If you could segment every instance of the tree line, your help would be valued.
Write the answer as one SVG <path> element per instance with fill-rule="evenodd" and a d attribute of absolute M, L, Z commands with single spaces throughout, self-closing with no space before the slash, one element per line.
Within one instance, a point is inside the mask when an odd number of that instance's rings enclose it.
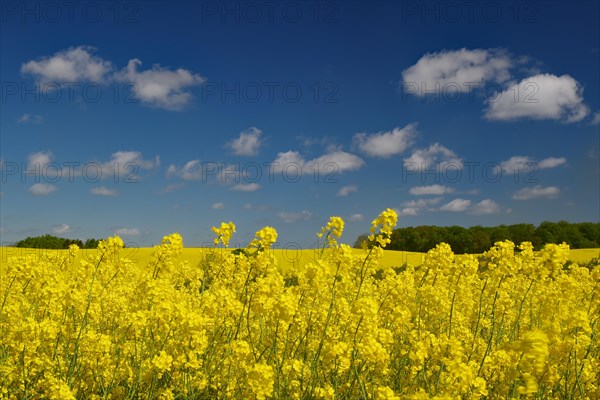
<path fill-rule="evenodd" d="M 96 249 L 101 239 L 96 239 L 92 238 L 85 240 L 85 242 L 79 239 L 70 239 L 53 236 L 54 235 L 45 234 L 45 235 L 33 237 L 28 237 L 18 242 L 13 246 L 21 248 L 51 249 L 68 249 L 70 245 L 74 244 L 83 249 Z"/>
<path fill-rule="evenodd" d="M 536 250 L 542 249 L 545 244 L 552 243 L 559 244 L 565 241 L 572 249 L 585 248 L 600 248 L 600 223 L 571 223 L 564 221 L 558 222 L 543 222 L 538 226 L 531 224 L 500 225 L 493 227 L 474 226 L 467 228 L 459 226 L 423 226 L 396 228 L 391 235 L 391 242 L 385 249 L 421 252 L 426 252 L 441 242 L 449 243 L 455 253 L 482 253 L 488 250 L 497 241 L 510 240 L 517 244 L 527 241 L 532 243 Z M 359 236 L 354 245 L 357 249 L 364 240 L 368 240 L 368 233 Z"/>

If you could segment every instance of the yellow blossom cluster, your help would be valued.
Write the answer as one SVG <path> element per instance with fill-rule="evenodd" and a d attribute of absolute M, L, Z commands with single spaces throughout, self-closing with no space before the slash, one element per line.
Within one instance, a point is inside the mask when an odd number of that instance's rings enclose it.
<path fill-rule="evenodd" d="M 390 208 L 373 221 L 369 246 L 360 254 L 339 241 L 344 228 L 344 220 L 333 216 L 317 235 L 325 238 L 323 250 L 311 262 L 301 263 L 283 274 L 271 249 L 278 239 L 274 227 L 262 228 L 244 250 L 232 251 L 217 246 L 227 247 L 237 227 L 230 222 L 214 228 L 215 247 L 199 255 L 197 264 L 182 260 L 183 239 L 177 232 L 164 237 L 146 264 L 125 258 L 123 241 L 116 236 L 101 242 L 97 252 L 83 256 L 74 245 L 69 250 L 11 257 L 0 263 L 0 399 L 389 399 L 600 399 L 600 353 L 598 337 L 600 266 L 593 269 L 570 263 L 567 245 L 549 245 L 537 253 L 530 243 L 499 242 L 482 255 L 455 255 L 449 245 L 441 243 L 427 253 L 421 265 L 384 266 L 380 261 L 398 217 Z"/>

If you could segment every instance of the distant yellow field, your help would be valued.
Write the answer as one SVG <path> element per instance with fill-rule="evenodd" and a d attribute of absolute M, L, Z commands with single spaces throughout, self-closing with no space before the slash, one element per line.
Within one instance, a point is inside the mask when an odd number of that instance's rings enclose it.
<path fill-rule="evenodd" d="M 276 256 L 280 266 L 283 271 L 302 265 L 315 260 L 319 258 L 319 250 L 311 249 L 273 249 L 272 251 Z M 384 255 L 380 262 L 384 266 L 400 266 L 406 263 L 415 266 L 419 266 L 422 262 L 426 253 L 389 250 L 385 250 Z M 600 248 L 593 248 L 591 249 L 574 249 L 570 250 L 570 258 L 573 262 L 580 263 L 586 263 L 590 261 L 594 258 L 600 258 Z M 0 261 L 5 262 L 9 257 L 20 256 L 27 254 L 39 255 L 51 250 L 35 249 L 28 249 L 8 247 L 0 247 Z M 127 248 L 122 250 L 122 255 L 136 262 L 145 263 L 151 259 L 153 248 Z M 197 263 L 212 249 L 204 248 L 184 248 L 181 256 L 181 260 L 189 261 L 192 266 Z M 93 254 L 97 250 L 91 250 L 81 249 L 78 257 L 82 257 Z M 354 253 L 359 256 L 363 251 L 355 248 Z M 232 249 L 221 250 L 224 251 L 231 251 Z M 65 250 L 53 250 L 56 251 L 67 251 Z"/>

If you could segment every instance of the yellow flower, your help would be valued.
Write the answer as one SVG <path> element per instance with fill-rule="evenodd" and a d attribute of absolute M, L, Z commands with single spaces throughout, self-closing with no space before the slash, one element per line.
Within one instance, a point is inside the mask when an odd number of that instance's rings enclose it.
<path fill-rule="evenodd" d="M 371 235 L 367 238 L 371 241 L 376 241 L 380 247 L 384 247 L 391 242 L 390 238 L 392 234 L 393 230 L 397 223 L 398 219 L 397 213 L 393 210 L 388 208 L 380 214 L 377 218 L 372 221 L 372 225 L 370 229 Z"/>
<path fill-rule="evenodd" d="M 274 375 L 273 368 L 266 364 L 260 363 L 254 365 L 250 371 L 248 371 L 247 376 L 248 384 L 256 399 L 261 400 L 272 395 L 274 382 Z"/>
<path fill-rule="evenodd" d="M 211 229 L 216 236 L 214 240 L 214 245 L 217 246 L 221 242 L 226 248 L 230 241 L 232 236 L 236 231 L 236 227 L 233 222 L 230 221 L 229 223 L 222 222 L 219 228 L 213 226 Z"/>
<path fill-rule="evenodd" d="M 255 247 L 261 250 L 265 250 L 270 248 L 276 241 L 278 236 L 277 232 L 274 228 L 267 226 L 256 232 L 256 238 L 252 240 L 248 247 L 249 248 Z"/>
<path fill-rule="evenodd" d="M 341 217 L 332 216 L 325 227 L 322 227 L 321 232 L 316 235 L 321 239 L 326 232 L 328 236 L 333 236 L 339 239 L 343 232 L 345 223 Z"/>

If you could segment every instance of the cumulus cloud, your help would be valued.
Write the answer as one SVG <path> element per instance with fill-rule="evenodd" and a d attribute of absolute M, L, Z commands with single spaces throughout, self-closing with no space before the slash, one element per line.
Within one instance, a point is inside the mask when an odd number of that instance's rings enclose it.
<path fill-rule="evenodd" d="M 339 150 L 333 150 L 317 158 L 307 161 L 301 156 L 299 152 L 295 151 L 280 152 L 271 164 L 272 169 L 276 174 L 285 171 L 291 174 L 298 172 L 302 172 L 308 174 L 314 174 L 317 170 L 322 174 L 326 175 L 330 174 L 334 175 L 342 172 L 356 170 L 360 168 L 365 164 L 363 160 L 356 155 Z"/>
<path fill-rule="evenodd" d="M 319 171 L 324 174 L 351 171 L 359 169 L 365 164 L 363 160 L 357 156 L 353 154 L 339 150 L 328 153 L 307 162 L 306 167 L 315 169 L 318 167 Z"/>
<path fill-rule="evenodd" d="M 469 211 L 469 213 L 476 215 L 496 214 L 501 212 L 500 207 L 495 201 L 489 199 L 485 199 L 474 205 Z"/>
<path fill-rule="evenodd" d="M 48 164 L 52 162 L 54 157 L 52 151 L 39 151 L 41 152 L 32 153 L 28 155 L 28 164 L 27 168 L 30 170 L 42 171 Z"/>
<path fill-rule="evenodd" d="M 213 209 L 219 210 L 223 210 L 225 207 L 224 203 L 220 202 L 216 202 L 218 203 L 214 203 L 211 207 Z"/>
<path fill-rule="evenodd" d="M 402 128 L 395 128 L 390 131 L 371 134 L 361 133 L 356 134 L 353 139 L 354 145 L 358 147 L 362 152 L 372 157 L 387 158 L 404 152 L 413 142 L 416 132 L 416 124 L 410 124 Z"/>
<path fill-rule="evenodd" d="M 176 177 L 188 181 L 202 180 L 204 182 L 213 181 L 221 184 L 230 185 L 234 185 L 233 190 L 248 191 L 253 191 L 257 190 L 262 186 L 252 182 L 259 179 L 261 174 L 260 167 L 257 163 L 254 168 L 245 166 L 238 163 L 230 164 L 214 162 L 202 162 L 197 159 L 188 161 L 182 167 L 178 167 L 173 164 L 169 165 L 165 175 L 167 178 Z M 248 181 L 252 183 L 238 183 Z"/>
<path fill-rule="evenodd" d="M 313 214 L 308 211 L 304 210 L 300 212 L 279 212 L 277 215 L 283 222 L 288 223 L 294 223 L 296 222 L 308 220 L 312 215 Z"/>
<path fill-rule="evenodd" d="M 471 205 L 471 200 L 461 199 L 462 198 L 457 198 L 445 204 L 441 207 L 440 206 L 440 211 L 458 212 L 462 212 L 467 210 Z"/>
<path fill-rule="evenodd" d="M 434 170 L 439 171 L 460 169 L 463 165 L 462 159 L 460 158 L 451 150 L 438 143 L 435 143 L 427 148 L 414 150 L 410 157 L 404 159 L 404 167 L 410 171 L 415 171 Z"/>
<path fill-rule="evenodd" d="M 59 235 L 61 235 L 69 232 L 73 229 L 67 224 L 62 224 L 55 226 L 53 229 L 53 233 Z"/>
<path fill-rule="evenodd" d="M 486 82 L 496 82 L 501 83 L 507 81 L 510 77 L 509 69 L 514 65 L 508 55 L 501 51 L 480 49 L 470 50 L 464 48 L 456 51 L 445 50 L 437 53 L 427 53 L 418 60 L 416 64 L 408 68 L 402 72 L 402 82 L 404 91 L 419 96 L 423 96 L 434 91 L 439 93 L 448 91 L 467 92 L 473 88 L 475 84 L 482 84 Z"/>
<path fill-rule="evenodd" d="M 56 186 L 50 184 L 40 183 L 36 183 L 29 188 L 29 191 L 32 195 L 37 196 L 44 196 L 48 195 L 57 190 Z"/>
<path fill-rule="evenodd" d="M 231 189 L 234 190 L 246 192 L 253 192 L 259 190 L 261 186 L 257 183 L 250 183 L 246 184 L 238 184 L 234 185 Z"/>
<path fill-rule="evenodd" d="M 553 120 L 561 120 L 568 123 L 580 121 L 589 114 L 589 109 L 583 102 L 583 88 L 575 79 L 568 75 L 557 76 L 552 74 L 539 74 L 524 79 L 518 83 L 511 84 L 506 90 L 487 100 L 488 107 L 485 111 L 485 118 L 492 120 L 515 120 L 525 118 L 540 120 L 546 119 Z"/>
<path fill-rule="evenodd" d="M 500 167 L 503 172 L 514 173 L 526 170 L 530 170 L 536 167 L 540 169 L 546 169 L 555 168 L 560 166 L 566 164 L 567 160 L 565 157 L 548 157 L 537 162 L 528 156 L 514 156 L 506 160 L 501 162 Z"/>
<path fill-rule="evenodd" d="M 115 229 L 115 234 L 119 236 L 137 236 L 141 233 L 139 229 L 137 228 L 120 228 L 116 230 Z"/>
<path fill-rule="evenodd" d="M 238 138 L 228 142 L 226 146 L 232 150 L 235 155 L 246 156 L 254 156 L 258 154 L 262 141 L 261 139 L 262 131 L 254 127 L 251 127 L 241 132 Z"/>
<path fill-rule="evenodd" d="M 298 151 L 290 151 L 284 152 L 279 152 L 275 160 L 271 164 L 272 170 L 278 173 L 284 170 L 288 167 L 292 166 L 301 168 L 304 166 L 305 162 L 304 158 L 300 154 Z"/>
<path fill-rule="evenodd" d="M 96 187 L 98 188 L 93 188 L 89 191 L 93 194 L 99 196 L 115 196 L 119 193 L 114 189 L 112 189 L 104 187 Z"/>
<path fill-rule="evenodd" d="M 512 198 L 515 200 L 529 200 L 539 198 L 556 198 L 560 193 L 560 189 L 555 186 L 542 187 L 541 185 L 537 185 L 532 188 L 524 188 L 520 190 L 513 194 Z"/>
<path fill-rule="evenodd" d="M 78 46 L 57 52 L 53 55 L 29 61 L 21 66 L 21 73 L 31 75 L 41 82 L 68 82 L 91 81 L 98 83 L 106 82 L 108 74 L 113 70 L 112 63 L 94 55 L 95 48 L 87 46 Z"/>
<path fill-rule="evenodd" d="M 420 199 L 407 201 L 402 203 L 399 208 L 395 209 L 399 216 L 414 216 L 419 214 L 424 211 L 432 211 L 436 210 L 433 207 L 441 202 L 443 198 L 441 197 L 435 197 L 437 198 Z"/>
<path fill-rule="evenodd" d="M 349 216 L 348 219 L 351 222 L 356 222 L 363 221 L 365 218 L 363 214 L 357 213 Z"/>
<path fill-rule="evenodd" d="M 43 118 L 41 115 L 24 113 L 17 121 L 23 124 L 30 123 L 39 124 L 43 122 Z"/>
<path fill-rule="evenodd" d="M 179 170 L 175 165 L 170 165 L 167 169 L 166 177 L 177 176 L 184 180 L 199 180 L 203 179 L 204 174 L 204 170 L 202 165 L 199 160 L 190 160 Z"/>
<path fill-rule="evenodd" d="M 32 76 L 40 82 L 61 84 L 68 83 L 82 83 L 91 82 L 101 85 L 106 85 L 116 82 L 131 86 L 130 93 L 143 104 L 168 110 L 178 111 L 183 109 L 190 103 L 193 98 L 190 88 L 203 84 L 207 79 L 185 68 L 179 68 L 175 70 L 168 69 L 156 64 L 149 69 L 143 70 L 139 68 L 143 63 L 137 58 L 128 60 L 128 66 L 118 71 L 110 61 L 105 60 L 95 55 L 95 48 L 87 46 L 78 46 L 57 52 L 53 55 L 26 62 L 21 67 L 21 73 Z"/>
<path fill-rule="evenodd" d="M 537 166 L 541 169 L 545 169 L 554 168 L 565 164 L 567 160 L 566 159 L 565 157 L 549 157 L 538 162 Z"/>
<path fill-rule="evenodd" d="M 116 74 L 116 81 L 132 84 L 135 88 L 133 95 L 143 103 L 152 106 L 174 111 L 178 111 L 184 109 L 190 102 L 194 96 L 187 90 L 192 87 L 200 85 L 205 82 L 205 78 L 186 69 L 180 68 L 174 71 L 160 67 L 158 64 L 153 65 L 151 69 L 141 71 L 137 68 L 143 64 L 139 59 L 133 59 L 128 62 L 128 66 Z"/>
<path fill-rule="evenodd" d="M 356 186 L 352 185 L 348 186 L 345 186 L 339 189 L 337 195 L 340 196 L 346 196 L 350 194 L 358 191 L 358 189 Z"/>
<path fill-rule="evenodd" d="M 412 195 L 440 195 L 452 193 L 454 192 L 454 189 L 444 185 L 434 184 L 435 185 L 423 186 L 419 186 L 413 187 L 408 191 Z"/>
<path fill-rule="evenodd" d="M 160 157 L 156 156 L 153 160 L 144 159 L 143 154 L 138 151 L 117 151 L 111 155 L 110 160 L 100 164 L 102 178 L 118 178 L 119 181 L 126 181 L 140 178 L 138 174 L 140 170 L 149 170 L 160 166 Z M 93 168 L 89 168 L 90 174 L 95 174 L 96 172 Z"/>
<path fill-rule="evenodd" d="M 600 111 L 597 111 L 599 112 L 594 113 L 590 122 L 592 125 L 596 125 L 600 124 Z"/>

